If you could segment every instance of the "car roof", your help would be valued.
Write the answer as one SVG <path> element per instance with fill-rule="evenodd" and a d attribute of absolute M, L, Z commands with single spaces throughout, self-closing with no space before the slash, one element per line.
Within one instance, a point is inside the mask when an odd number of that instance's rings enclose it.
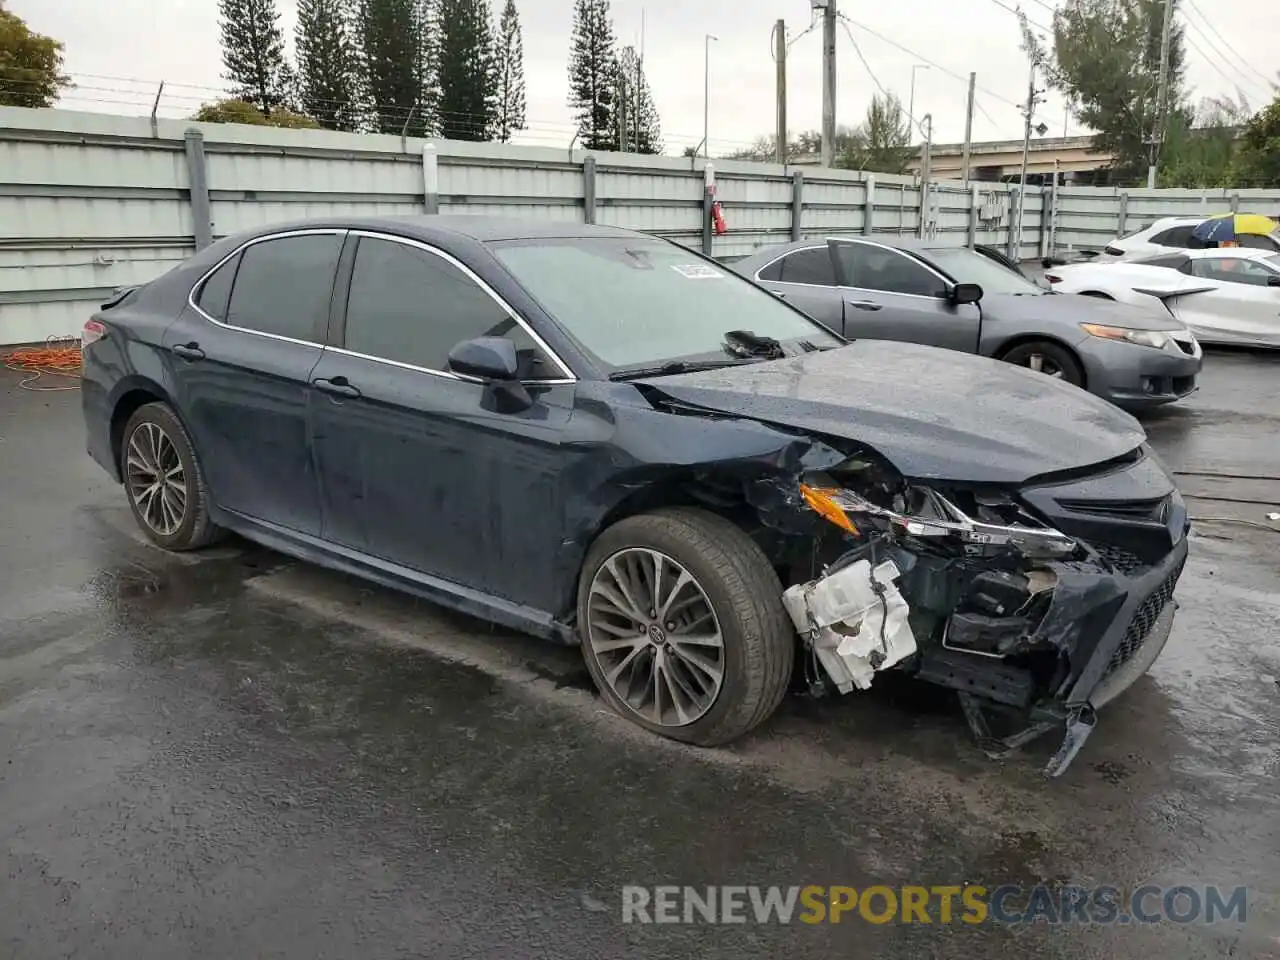
<path fill-rule="evenodd" d="M 319 228 L 337 228 L 380 231 L 428 239 L 437 239 L 444 235 L 484 242 L 507 240 L 566 238 L 634 238 L 646 235 L 631 230 L 566 221 L 469 215 L 411 215 L 375 217 L 318 217 L 273 224 L 246 232 L 245 236 Z"/>
<path fill-rule="evenodd" d="M 763 265 L 791 252 L 822 246 L 830 241 L 858 242 L 919 253 L 925 253 L 931 250 L 942 249 L 965 249 L 954 244 L 945 244 L 934 241 L 923 241 L 912 238 L 876 235 L 833 235 L 831 236 L 817 236 L 762 248 L 750 255 L 741 259 L 734 264 L 748 266 Z"/>
<path fill-rule="evenodd" d="M 1192 259 L 1267 259 L 1277 256 L 1275 251 L 1258 248 L 1232 247 L 1220 248 L 1194 249 L 1183 250 L 1184 255 Z"/>

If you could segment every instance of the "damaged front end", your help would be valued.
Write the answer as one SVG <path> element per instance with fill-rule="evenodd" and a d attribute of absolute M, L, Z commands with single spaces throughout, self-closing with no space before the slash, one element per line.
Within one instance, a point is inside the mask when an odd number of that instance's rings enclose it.
<path fill-rule="evenodd" d="M 1171 597 L 1186 557 L 1186 512 L 1162 468 L 1156 470 L 1168 487 L 1153 496 L 1118 498 L 1113 495 L 1140 475 L 1151 495 L 1154 475 L 1142 457 L 1104 467 L 1094 475 L 1012 491 L 907 481 L 876 456 L 866 455 L 801 475 L 787 500 L 821 519 L 812 562 L 796 566 L 783 602 L 806 647 L 810 686 L 846 693 L 871 687 L 876 673 L 893 668 L 957 692 L 973 731 L 988 754 L 999 758 L 1054 727 L 1067 727 L 1064 743 L 1045 771 L 1055 777 L 1066 769 L 1093 728 L 1095 711 L 1144 674 L 1166 643 L 1176 605 Z"/>

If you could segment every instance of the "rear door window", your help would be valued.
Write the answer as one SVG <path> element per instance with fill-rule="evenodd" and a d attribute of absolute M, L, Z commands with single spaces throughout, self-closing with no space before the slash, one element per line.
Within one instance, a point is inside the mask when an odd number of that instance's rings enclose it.
<path fill-rule="evenodd" d="M 823 286 L 836 286 L 836 279 L 829 249 L 825 246 L 804 249 L 794 252 L 783 258 L 780 262 L 781 271 L 777 279 L 782 282 Z"/>
<path fill-rule="evenodd" d="M 323 343 L 336 267 L 343 242 L 342 234 L 330 233 L 282 237 L 252 244 L 243 250 L 230 298 L 226 321 L 231 325 L 262 333 L 308 342 Z"/>
<path fill-rule="evenodd" d="M 461 269 L 443 257 L 416 246 L 390 240 L 362 237 L 356 254 L 346 312 L 345 349 L 371 357 L 399 362 L 433 371 L 448 372 L 448 354 L 458 343 L 481 336 L 504 337 L 516 345 L 520 379 L 553 379 L 563 375 L 510 313 Z"/>
<path fill-rule="evenodd" d="M 1225 259 L 1207 259 L 1195 261 L 1193 265 L 1193 272 L 1195 276 L 1224 282 L 1260 286 L 1267 286 L 1271 277 L 1276 275 L 1263 265 L 1247 260 L 1223 258 Z"/>
<path fill-rule="evenodd" d="M 1191 246 L 1194 231 L 1197 225 L 1188 225 L 1170 228 L 1160 232 L 1151 238 L 1151 242 L 1160 246 L 1183 248 L 1187 248 Z"/>
<path fill-rule="evenodd" d="M 1280 244 L 1270 236 L 1257 235 L 1251 234 L 1241 234 L 1237 238 L 1241 247 L 1255 249 L 1261 249 L 1271 251 L 1275 251 L 1280 250 Z"/>

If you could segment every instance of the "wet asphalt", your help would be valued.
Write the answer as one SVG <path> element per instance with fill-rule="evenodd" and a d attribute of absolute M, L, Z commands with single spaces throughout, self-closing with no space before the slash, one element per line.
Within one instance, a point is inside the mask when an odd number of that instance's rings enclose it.
<path fill-rule="evenodd" d="M 726 750 L 699 751 L 650 738 L 600 707 L 577 656 L 236 541 L 193 557 L 166 556 L 137 534 L 121 493 L 84 453 L 78 394 L 19 391 L 17 374 L 0 374 L 0 957 L 555 957 L 1204 957 L 1280 956 L 1280 536 L 1246 523 L 1197 522 L 1173 640 L 1150 674 L 1105 712 L 1079 760 L 1060 781 L 1044 782 L 1039 769 L 1060 742 L 1054 734 L 1000 763 L 988 759 L 973 742 L 954 699 L 929 688 L 889 682 L 843 700 L 791 701 L 760 732 Z M 622 885 L 1038 884 L 1248 886 L 1247 922 L 1058 928 L 963 924 L 642 926 L 621 923 Z M 1198 396 L 1143 422 L 1188 492 L 1195 516 L 1261 522 L 1280 500 L 1280 358 L 1211 354 Z"/>

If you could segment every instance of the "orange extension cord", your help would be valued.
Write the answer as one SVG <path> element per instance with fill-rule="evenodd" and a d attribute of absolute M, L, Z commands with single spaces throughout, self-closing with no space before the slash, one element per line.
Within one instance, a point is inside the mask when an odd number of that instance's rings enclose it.
<path fill-rule="evenodd" d="M 78 383 L 67 385 L 33 385 L 45 375 L 79 380 L 81 365 L 81 342 L 75 337 L 50 338 L 43 347 L 20 348 L 4 355 L 2 359 L 6 368 L 30 374 L 18 383 L 21 388 L 38 392 L 75 390 L 80 388 Z"/>

